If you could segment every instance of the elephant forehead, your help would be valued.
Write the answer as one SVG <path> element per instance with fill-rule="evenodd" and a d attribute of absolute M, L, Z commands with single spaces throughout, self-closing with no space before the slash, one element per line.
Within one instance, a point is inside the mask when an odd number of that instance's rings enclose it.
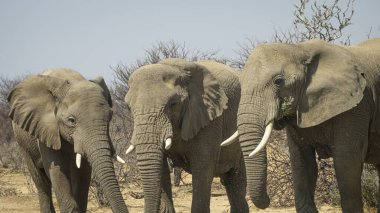
<path fill-rule="evenodd" d="M 138 69 L 132 73 L 129 82 L 132 85 L 134 81 L 139 83 L 144 82 L 153 82 L 164 81 L 168 79 L 173 79 L 178 78 L 181 74 L 181 72 L 179 68 L 172 66 L 165 65 L 161 64 L 154 64 L 152 65 L 147 65 L 142 67 Z"/>
<path fill-rule="evenodd" d="M 267 44 L 258 46 L 254 49 L 244 69 L 243 75 L 240 77 L 247 78 L 252 77 L 252 81 L 256 82 L 258 84 L 265 84 L 274 78 L 275 76 L 283 74 L 286 70 L 286 69 L 292 67 L 288 65 L 293 65 L 299 63 L 300 59 L 298 56 L 300 50 L 294 46 L 291 46 L 287 44 Z"/>
<path fill-rule="evenodd" d="M 65 97 L 65 101 L 72 102 L 70 103 L 77 102 L 84 102 L 82 103 L 89 102 L 106 102 L 105 95 L 103 89 L 98 86 L 94 83 L 87 81 L 82 81 L 80 82 L 76 82 L 72 84 Z"/>
<path fill-rule="evenodd" d="M 241 76 L 242 79 L 250 79 L 258 83 L 262 83 L 265 84 L 273 78 L 274 76 L 279 75 L 283 72 L 284 68 L 287 64 L 286 61 L 281 59 L 281 58 L 276 59 L 276 57 L 263 57 L 259 56 L 257 57 L 252 59 L 245 67 Z"/>

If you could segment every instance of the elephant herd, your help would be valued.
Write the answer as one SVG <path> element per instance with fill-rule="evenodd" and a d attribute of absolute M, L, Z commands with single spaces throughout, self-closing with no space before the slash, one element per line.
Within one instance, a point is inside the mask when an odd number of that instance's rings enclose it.
<path fill-rule="evenodd" d="M 192 204 L 191 209 L 192 213 L 210 212 L 210 196 L 213 177 L 219 177 L 227 192 L 231 212 L 249 212 L 246 196 L 259 208 L 266 209 L 270 202 L 267 192 L 267 159 L 266 146 L 272 130 L 286 129 L 295 195 L 295 205 L 297 212 L 318 212 L 314 199 L 318 171 L 316 158 L 333 158 L 343 212 L 363 212 L 361 189 L 361 176 L 364 163 L 374 164 L 380 174 L 380 39 L 372 39 L 353 46 L 334 45 L 320 40 L 313 40 L 296 44 L 263 44 L 256 47 L 240 73 L 225 65 L 212 61 L 189 62 L 182 59 L 165 59 L 156 64 L 143 66 L 132 73 L 129 80 L 129 89 L 124 101 L 133 115 L 134 128 L 128 153 L 135 151 L 144 193 L 144 212 L 175 212 L 172 194 L 168 158 L 177 166 L 192 174 Z M 55 212 L 52 200 L 52 188 L 55 193 L 61 212 L 86 212 L 89 187 L 91 176 L 95 176 L 110 203 L 113 212 L 128 212 L 115 175 L 113 159 L 123 161 L 115 152 L 109 133 L 109 123 L 112 117 L 112 98 L 102 76 L 88 81 L 77 72 L 69 69 L 49 69 L 38 75 L 29 76 L 13 88 L 8 97 L 11 118 L 16 139 L 38 191 L 41 212 Z"/>

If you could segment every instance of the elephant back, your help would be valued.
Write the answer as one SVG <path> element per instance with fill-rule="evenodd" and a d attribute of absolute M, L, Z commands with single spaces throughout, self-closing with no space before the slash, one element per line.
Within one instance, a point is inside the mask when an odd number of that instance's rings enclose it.
<path fill-rule="evenodd" d="M 80 73 L 74 70 L 65 68 L 57 68 L 55 69 L 47 69 L 43 71 L 42 75 L 45 75 L 50 76 L 67 80 L 86 80 Z"/>

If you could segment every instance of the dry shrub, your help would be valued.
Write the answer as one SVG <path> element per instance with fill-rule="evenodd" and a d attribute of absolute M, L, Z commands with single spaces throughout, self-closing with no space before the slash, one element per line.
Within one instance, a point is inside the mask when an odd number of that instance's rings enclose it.
<path fill-rule="evenodd" d="M 10 196 L 14 196 L 18 194 L 15 188 L 12 188 L 0 187 L 0 197 Z"/>
<path fill-rule="evenodd" d="M 291 169 L 289 153 L 288 148 L 286 144 L 286 136 L 285 131 L 273 131 L 272 135 L 270 139 L 267 151 L 268 161 L 268 187 L 267 185 L 269 197 L 271 198 L 271 206 L 276 207 L 286 207 L 294 205 L 294 193 L 292 181 Z"/>
<path fill-rule="evenodd" d="M 287 145 L 285 131 L 274 131 L 268 148 L 268 192 L 271 199 L 271 205 L 274 207 L 285 207 L 294 206 L 294 193 L 292 179 L 292 175 L 289 152 Z M 315 195 L 316 203 L 319 204 L 333 204 L 337 199 L 333 196 L 336 196 L 337 188 L 332 159 L 325 160 L 318 160 L 318 177 Z"/>
<path fill-rule="evenodd" d="M 285 131 L 274 131 L 269 143 L 268 152 L 268 192 L 271 199 L 271 206 L 276 207 L 285 207 L 294 206 L 294 194 L 289 153 L 286 140 L 286 135 Z M 334 169 L 333 158 L 317 160 L 318 166 L 318 176 L 315 194 L 315 201 L 317 205 L 327 204 L 336 206 L 340 206 L 340 198 Z M 365 164 L 362 176 L 362 194 L 364 206 L 369 210 L 377 206 L 379 194 L 378 190 L 379 186 L 379 179 L 376 168 L 374 166 Z"/>
<path fill-rule="evenodd" d="M 13 171 L 22 171 L 22 168 L 25 166 L 23 160 L 19 151 L 19 147 L 17 143 L 15 142 L 10 142 L 8 143 L 1 143 L 0 146 L 0 163 L 7 166 L 8 167 Z"/>
<path fill-rule="evenodd" d="M 362 176 L 362 192 L 363 202 L 365 207 L 368 212 L 377 212 L 374 210 L 376 206 L 377 207 L 378 202 L 377 198 L 379 198 L 379 179 L 378 172 L 375 166 L 368 164 L 364 166 L 364 168 Z"/>

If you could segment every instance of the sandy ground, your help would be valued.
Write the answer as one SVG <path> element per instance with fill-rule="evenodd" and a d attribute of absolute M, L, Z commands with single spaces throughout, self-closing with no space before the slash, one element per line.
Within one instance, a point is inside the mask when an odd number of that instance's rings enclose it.
<path fill-rule="evenodd" d="M 3 172 L 0 171 L 0 188 L 4 189 L 7 188 L 12 188 L 16 189 L 16 195 L 0 196 L 0 212 L 28 212 L 32 213 L 39 212 L 38 195 L 28 191 L 26 178 L 23 174 Z M 220 213 L 229 212 L 229 203 L 224 189 L 215 177 L 212 189 L 211 202 L 211 213 Z M 191 185 L 183 184 L 178 187 L 173 187 L 173 195 L 176 212 L 181 213 L 185 213 L 190 212 L 191 202 Z M 122 191 L 123 196 L 131 213 L 138 213 L 143 212 L 143 199 L 136 199 L 131 196 L 131 192 L 138 193 L 142 192 L 141 188 L 132 184 Z M 250 212 L 295 212 L 295 208 L 269 208 L 265 210 L 260 210 L 254 207 L 252 203 L 249 203 L 250 207 Z M 100 213 L 101 212 L 112 212 L 110 208 L 100 208 L 94 198 L 90 198 L 88 206 L 88 212 Z M 320 212 L 341 212 L 340 209 L 327 206 L 319 207 Z M 185 183 L 189 181 L 190 177 L 186 177 Z M 58 206 L 56 202 L 54 206 Z M 59 212 L 58 207 L 57 210 Z"/>

